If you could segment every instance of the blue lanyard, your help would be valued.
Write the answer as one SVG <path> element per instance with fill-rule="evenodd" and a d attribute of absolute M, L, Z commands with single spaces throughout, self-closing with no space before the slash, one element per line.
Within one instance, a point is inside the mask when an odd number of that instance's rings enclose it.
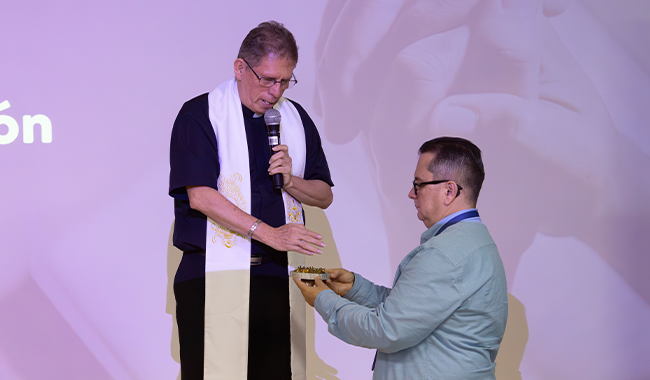
<path fill-rule="evenodd" d="M 438 236 L 440 234 L 446 229 L 451 226 L 463 220 L 476 217 L 479 217 L 479 214 L 477 210 L 472 210 L 465 213 L 460 214 L 448 221 L 438 230 L 434 236 Z"/>
<path fill-rule="evenodd" d="M 434 237 L 440 234 L 446 229 L 451 226 L 466 219 L 477 217 L 479 217 L 479 214 L 477 210 L 472 210 L 458 215 L 446 222 L 436 233 Z M 377 357 L 378 351 L 377 351 L 374 358 L 371 370 L 374 371 L 375 366 Z"/>

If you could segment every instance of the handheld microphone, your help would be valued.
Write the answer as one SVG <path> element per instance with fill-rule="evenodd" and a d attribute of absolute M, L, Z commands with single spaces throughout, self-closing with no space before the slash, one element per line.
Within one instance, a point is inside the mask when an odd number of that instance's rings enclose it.
<path fill-rule="evenodd" d="M 280 144 L 280 124 L 281 116 L 279 111 L 275 109 L 271 108 L 265 112 L 264 116 L 264 120 L 266 124 L 270 151 L 271 156 L 275 153 L 272 148 Z M 272 175 L 273 190 L 278 190 L 282 188 L 284 184 L 283 175 L 279 173 Z"/>

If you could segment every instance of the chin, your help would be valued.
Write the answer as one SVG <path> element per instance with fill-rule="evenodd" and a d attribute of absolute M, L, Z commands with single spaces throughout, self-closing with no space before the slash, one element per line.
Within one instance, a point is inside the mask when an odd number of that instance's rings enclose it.
<path fill-rule="evenodd" d="M 263 107 L 258 107 L 258 108 L 255 112 L 259 114 L 265 114 L 266 111 L 273 108 L 272 106 L 265 106 Z"/>

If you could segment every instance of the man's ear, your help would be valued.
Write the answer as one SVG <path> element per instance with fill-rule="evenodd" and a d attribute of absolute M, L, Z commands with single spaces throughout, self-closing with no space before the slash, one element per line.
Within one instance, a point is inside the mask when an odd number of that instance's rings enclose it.
<path fill-rule="evenodd" d="M 241 81 L 242 80 L 246 65 L 244 61 L 240 58 L 237 58 L 234 62 L 234 71 L 235 77 L 237 81 Z"/>
<path fill-rule="evenodd" d="M 457 198 L 458 194 L 458 186 L 454 181 L 450 181 L 445 184 L 444 189 L 445 192 L 444 197 L 444 202 L 446 206 L 448 206 Z"/>

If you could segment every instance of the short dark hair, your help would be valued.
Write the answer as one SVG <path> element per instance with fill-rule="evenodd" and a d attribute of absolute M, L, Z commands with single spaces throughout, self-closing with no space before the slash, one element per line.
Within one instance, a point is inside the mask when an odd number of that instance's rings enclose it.
<path fill-rule="evenodd" d="M 426 142 L 419 148 L 419 154 L 430 153 L 434 156 L 429 165 L 428 170 L 434 174 L 434 180 L 441 179 L 453 180 L 462 186 L 467 191 L 466 195 L 471 202 L 476 203 L 485 177 L 484 167 L 481 156 L 481 150 L 474 144 L 468 140 L 457 137 L 449 137 L 448 136 L 435 138 Z"/>
<path fill-rule="evenodd" d="M 253 67 L 259 65 L 264 58 L 271 54 L 277 57 L 287 57 L 296 65 L 298 61 L 298 48 L 293 34 L 280 23 L 275 21 L 268 21 L 260 24 L 255 28 L 250 31 L 243 41 L 238 54 L 238 58 L 242 58 Z"/>

